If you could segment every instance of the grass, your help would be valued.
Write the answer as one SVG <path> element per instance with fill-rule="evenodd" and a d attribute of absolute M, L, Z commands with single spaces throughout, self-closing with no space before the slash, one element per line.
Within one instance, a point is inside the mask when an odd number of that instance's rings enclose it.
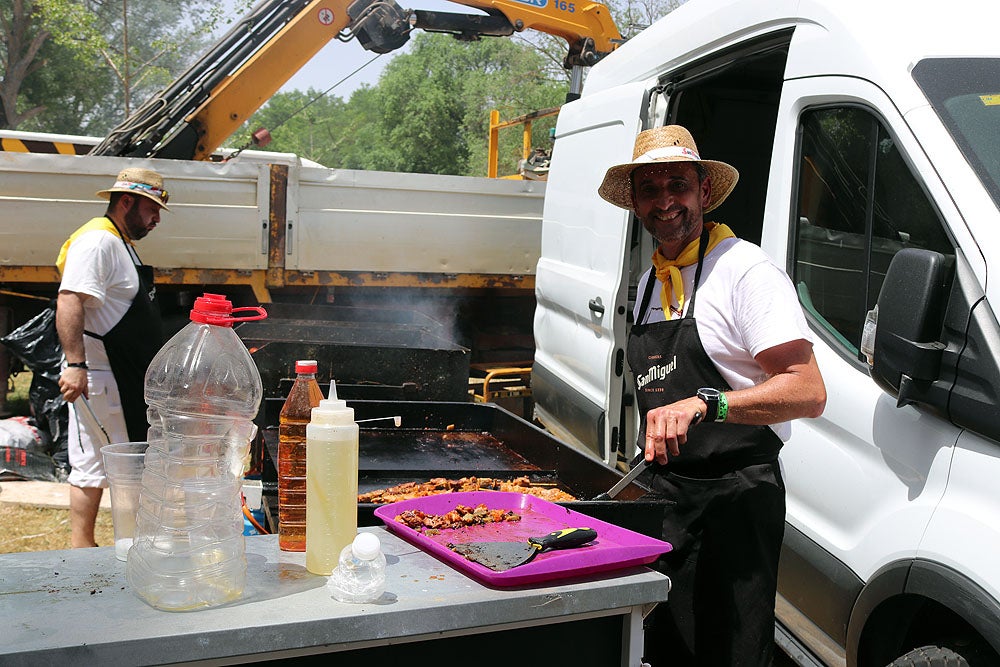
<path fill-rule="evenodd" d="M 32 375 L 31 371 L 23 371 L 9 378 L 9 383 L 6 401 L 6 407 L 9 415 L 26 416 L 30 414 L 29 392 Z"/>
<path fill-rule="evenodd" d="M 68 509 L 60 509 L 8 503 L 0 503 L 0 526 L 5 527 L 0 533 L 0 554 L 71 549 L 71 539 Z M 103 510 L 98 513 L 95 531 L 96 542 L 101 546 L 110 546 L 114 544 L 111 511 Z"/>

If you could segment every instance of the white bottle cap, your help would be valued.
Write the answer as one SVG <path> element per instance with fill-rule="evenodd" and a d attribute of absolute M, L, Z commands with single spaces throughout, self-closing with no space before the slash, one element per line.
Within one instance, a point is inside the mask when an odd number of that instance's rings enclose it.
<path fill-rule="evenodd" d="M 380 551 L 380 541 L 377 535 L 369 532 L 360 532 L 352 543 L 352 551 L 355 557 L 361 560 L 371 560 L 377 557 Z"/>
<path fill-rule="evenodd" d="M 312 409 L 311 416 L 311 421 L 318 424 L 337 425 L 348 425 L 354 423 L 354 412 L 353 408 L 348 408 L 345 400 L 339 399 L 337 397 L 335 382 L 331 379 L 329 394 L 329 398 L 321 400 L 318 406 Z"/>

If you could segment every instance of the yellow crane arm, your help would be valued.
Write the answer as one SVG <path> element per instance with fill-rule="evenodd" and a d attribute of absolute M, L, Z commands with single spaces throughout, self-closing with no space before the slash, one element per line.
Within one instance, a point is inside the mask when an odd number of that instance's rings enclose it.
<path fill-rule="evenodd" d="M 600 3 L 587 0 L 451 0 L 459 4 L 486 10 L 493 9 L 503 14 L 514 26 L 515 30 L 531 29 L 562 37 L 572 46 L 587 38 L 593 40 L 594 50 L 601 55 L 609 54 L 620 42 L 621 36 L 606 6 Z"/>
<path fill-rule="evenodd" d="M 529 28 L 564 38 L 570 47 L 564 65 L 574 70 L 573 81 L 580 81 L 580 68 L 593 64 L 616 47 L 621 37 L 605 5 L 589 0 L 453 0 L 460 4 L 484 10 L 485 16 L 401 9 L 395 0 L 263 0 L 179 78 L 143 105 L 94 148 L 89 154 L 205 160 L 329 41 L 356 37 L 365 49 L 386 54 L 404 45 L 412 29 L 451 33 L 458 39 L 471 40 L 486 36 L 506 36 Z"/>
<path fill-rule="evenodd" d="M 205 160 L 296 73 L 342 30 L 350 24 L 345 3 L 328 0 L 312 0 L 305 8 L 285 25 L 264 48 L 258 51 L 235 73 L 224 80 L 211 92 L 211 96 L 187 120 L 193 126 L 199 137 L 192 160 Z"/>

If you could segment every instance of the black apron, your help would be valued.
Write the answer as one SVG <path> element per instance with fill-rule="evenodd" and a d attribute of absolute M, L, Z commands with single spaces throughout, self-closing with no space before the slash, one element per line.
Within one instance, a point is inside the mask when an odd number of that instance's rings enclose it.
<path fill-rule="evenodd" d="M 777 462 L 781 441 L 769 427 L 707 422 L 692 427 L 678 457 L 672 457 L 667 465 L 653 464 L 642 478 L 653 490 L 676 502 L 664 512 L 663 536 L 675 549 L 658 560 L 656 568 L 671 578 L 672 586 L 668 603 L 659 606 L 647 620 L 645 658 L 655 667 L 662 665 L 770 665 L 773 643 L 774 604 L 778 560 L 784 525 L 784 488 Z M 695 318 L 695 304 L 708 237 L 707 229 L 701 237 L 694 285 L 684 318 L 633 326 L 628 343 L 628 361 L 636 379 L 637 404 L 642 416 L 639 443 L 645 445 L 646 415 L 649 410 L 695 395 L 700 387 L 732 390 L 703 349 Z M 641 298 L 638 321 L 643 321 L 656 284 L 651 273 Z"/>
<path fill-rule="evenodd" d="M 120 236 L 135 264 L 139 285 L 130 307 L 116 325 L 103 336 L 85 330 L 84 334 L 103 342 L 118 389 L 128 435 L 130 441 L 143 441 L 147 439 L 148 424 L 146 414 L 147 407 L 144 398 L 144 377 L 149 364 L 162 345 L 163 333 L 161 315 L 156 301 L 152 267 L 142 264 L 136 251 Z"/>

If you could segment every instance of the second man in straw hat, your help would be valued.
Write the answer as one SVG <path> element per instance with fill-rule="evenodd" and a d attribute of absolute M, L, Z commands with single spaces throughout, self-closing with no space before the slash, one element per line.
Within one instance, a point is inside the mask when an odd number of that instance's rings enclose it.
<path fill-rule="evenodd" d="M 152 267 L 143 265 L 133 245 L 158 226 L 161 210 L 167 210 L 168 194 L 159 173 L 148 169 L 133 167 L 121 171 L 112 186 L 96 194 L 109 202 L 104 216 L 92 219 L 74 232 L 62 246 L 56 263 L 62 277 L 57 302 L 56 324 L 66 363 L 59 382 L 62 395 L 71 408 L 68 432 L 71 538 L 73 548 L 95 546 L 94 529 L 101 496 L 108 485 L 100 449 L 110 442 L 145 441 L 147 428 L 143 383 L 146 368 L 162 343 L 161 317 L 155 298 Z"/>
<path fill-rule="evenodd" d="M 784 486 L 776 457 L 794 418 L 819 416 L 825 407 L 825 388 L 812 350 L 811 335 L 788 276 L 755 245 L 741 240 L 726 225 L 705 220 L 704 215 L 722 204 L 738 182 L 738 170 L 726 163 L 702 158 L 688 130 L 674 125 L 641 132 L 636 139 L 633 161 L 609 168 L 598 192 L 609 203 L 632 211 L 658 243 L 650 270 L 640 279 L 627 358 L 635 378 L 637 403 L 642 416 L 638 443 L 652 464 L 646 483 L 677 503 L 664 518 L 663 537 L 675 546 L 657 564 L 673 580 L 670 600 L 654 612 L 646 630 L 646 659 L 653 665 L 771 665 L 777 566 L 784 525 Z"/>

